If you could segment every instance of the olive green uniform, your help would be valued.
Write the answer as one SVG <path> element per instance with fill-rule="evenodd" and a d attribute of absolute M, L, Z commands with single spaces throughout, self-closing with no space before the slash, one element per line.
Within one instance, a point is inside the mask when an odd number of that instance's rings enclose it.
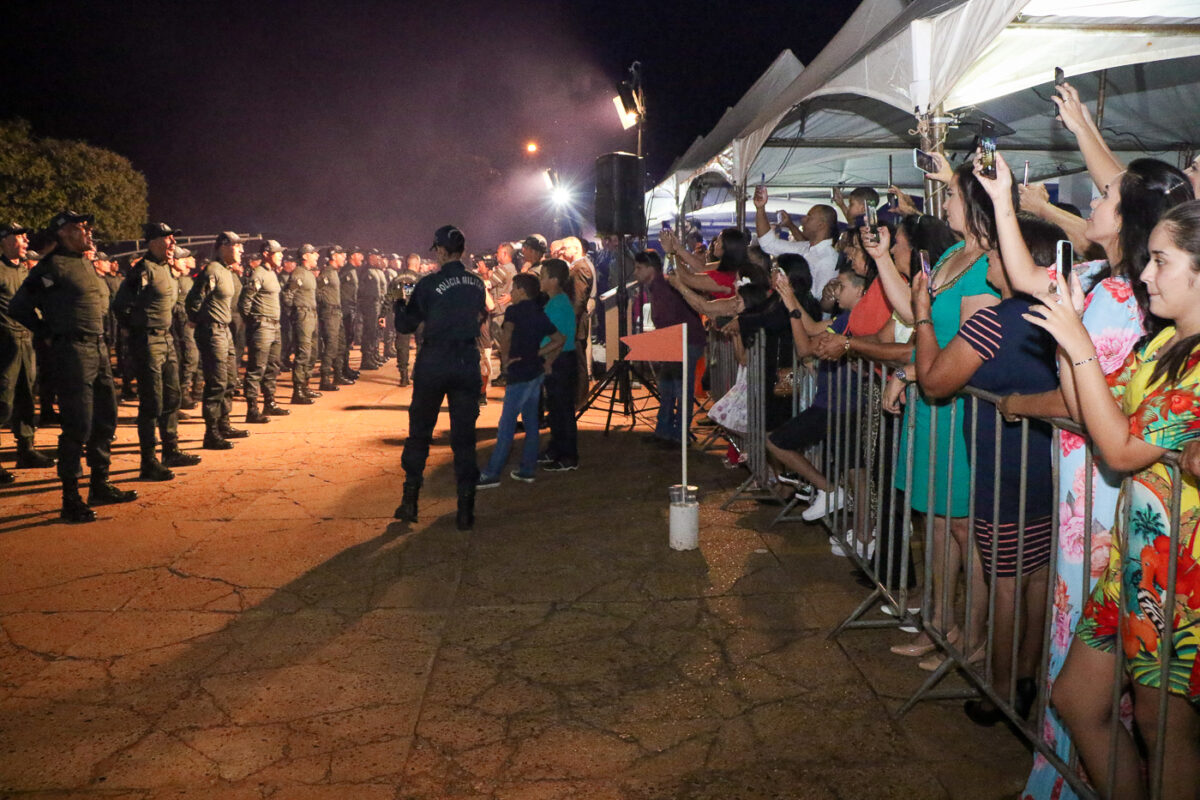
<path fill-rule="evenodd" d="M 32 451 L 34 442 L 35 388 L 37 377 L 32 333 L 30 329 L 13 318 L 9 312 L 10 303 L 27 275 L 26 269 L 0 254 L 0 426 L 9 424 L 16 440 L 19 453 Z"/>
<path fill-rule="evenodd" d="M 238 279 L 229 268 L 215 259 L 208 263 L 197 275 L 186 300 L 187 316 L 196 324 L 195 337 L 204 378 L 203 415 L 207 432 L 219 435 L 222 430 L 228 429 L 236 376 L 230 327 L 233 312 L 232 301 L 239 287 Z"/>
<path fill-rule="evenodd" d="M 155 458 L 157 428 L 165 454 L 178 450 L 178 412 L 181 401 L 178 354 L 172 332 L 174 312 L 178 297 L 179 284 L 170 267 L 147 254 L 129 273 L 121 284 L 113 303 L 113 312 L 119 323 L 129 331 L 129 350 L 137 380 L 139 403 L 137 421 L 140 450 L 144 462 Z"/>
<path fill-rule="evenodd" d="M 284 307 L 290 310 L 290 322 L 295 351 L 292 368 L 293 393 L 307 389 L 315 359 L 316 334 L 318 325 L 317 277 L 312 271 L 299 265 L 291 274 L 282 294 L 281 301 Z"/>
<path fill-rule="evenodd" d="M 109 307 L 109 292 L 106 284 L 96 273 L 92 263 L 79 253 L 69 251 L 61 247 L 39 262 L 29 273 L 9 303 L 9 315 L 38 335 L 48 336 L 50 357 L 55 361 L 54 379 L 59 401 L 62 431 L 58 441 L 58 474 L 66 490 L 76 491 L 85 452 L 93 483 L 106 481 L 111 460 L 110 448 L 117 424 L 117 405 L 109 353 L 104 337 L 104 319 Z"/>

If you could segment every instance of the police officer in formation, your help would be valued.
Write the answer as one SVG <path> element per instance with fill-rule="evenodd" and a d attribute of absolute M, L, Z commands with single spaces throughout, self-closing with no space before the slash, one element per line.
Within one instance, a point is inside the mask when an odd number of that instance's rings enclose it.
<path fill-rule="evenodd" d="M 310 405 L 321 393 L 310 390 L 309 383 L 315 354 L 316 336 L 318 324 L 317 279 L 315 274 L 318 256 L 317 249 L 310 244 L 304 244 L 299 251 L 300 264 L 291 273 L 281 295 L 284 308 L 290 309 L 291 340 L 294 344 L 295 352 L 292 364 L 293 393 L 291 399 L 292 405 Z"/>
<path fill-rule="evenodd" d="M 10 426 L 17 444 L 16 469 L 47 468 L 54 465 L 54 459 L 37 451 L 34 445 L 35 423 L 35 387 L 37 376 L 32 331 L 10 315 L 10 302 L 26 277 L 26 271 L 22 263 L 28 253 L 29 234 L 33 231 L 14 222 L 0 226 L 0 428 Z M 10 484 L 17 479 L 12 473 L 0 466 L 0 484 Z"/>
<path fill-rule="evenodd" d="M 402 455 L 402 465 L 406 474 L 402 501 L 394 515 L 396 519 L 417 522 L 419 493 L 432 436 L 442 401 L 448 397 L 451 442 L 458 499 L 456 523 L 460 531 L 473 528 L 475 489 L 479 474 L 476 458 L 475 424 L 479 410 L 478 399 L 482 386 L 477 338 L 487 315 L 484 282 L 461 262 L 466 240 L 459 228 L 449 224 L 436 230 L 432 248 L 441 269 L 419 280 L 409 300 L 399 299 L 395 302 L 396 330 L 410 334 L 423 324 L 423 340 L 413 369 L 413 387 L 409 410 L 409 432 Z"/>
<path fill-rule="evenodd" d="M 408 300 L 421 277 L 419 271 L 421 260 L 419 255 L 410 253 L 405 260 L 404 268 L 395 275 L 389 284 L 387 296 L 393 303 L 397 300 Z M 399 385 L 403 387 L 410 385 L 409 369 L 411 344 L 416 334 L 402 332 L 396 328 L 395 339 L 395 354 L 399 376 Z"/>
<path fill-rule="evenodd" d="M 341 352 L 341 342 L 344 335 L 339 270 L 345 265 L 345 252 L 341 246 L 335 245 L 327 249 L 325 262 L 317 276 L 316 284 L 318 327 L 317 347 L 321 363 L 320 372 L 320 392 L 338 391 L 341 385 L 352 385 L 355 381 L 342 369 Z"/>
<path fill-rule="evenodd" d="M 230 266 L 240 262 L 245 241 L 235 233 L 226 230 L 216 238 L 214 256 L 195 277 L 193 286 L 186 300 L 186 307 L 189 318 L 195 325 L 195 336 L 204 378 L 203 417 L 205 425 L 204 449 L 227 450 L 232 448 L 231 438 L 244 438 L 249 432 L 233 428 L 230 422 L 233 394 L 237 375 L 230 328 L 234 313 L 233 300 L 241 286 Z"/>
<path fill-rule="evenodd" d="M 175 477 L 170 467 L 194 466 L 201 461 L 198 456 L 181 452 L 178 442 L 178 414 L 181 398 L 178 352 L 171 329 L 180 286 L 169 263 L 174 256 L 175 236 L 181 232 L 164 223 L 143 225 L 143 235 L 147 242 L 147 251 L 122 281 L 112 305 L 114 314 L 121 325 L 129 330 L 129 348 L 137 381 L 138 401 L 137 425 L 141 458 L 140 475 L 142 480 L 163 481 Z M 162 461 L 157 458 L 156 429 L 162 439 Z"/>
<path fill-rule="evenodd" d="M 247 406 L 246 423 L 262 424 L 269 422 L 271 416 L 286 416 L 289 412 L 275 402 L 276 381 L 281 369 L 281 304 L 280 300 L 281 288 L 276 269 L 282 265 L 283 248 L 276 240 L 265 240 L 262 245 L 262 261 L 247 278 L 242 291 L 238 309 L 246 323 L 248 351 L 248 362 L 243 385 L 243 391 Z M 261 393 L 263 404 L 260 411 L 258 399 Z"/>
<path fill-rule="evenodd" d="M 202 397 L 202 379 L 199 367 L 199 356 L 194 335 L 194 326 L 189 323 L 186 311 L 185 300 L 194 282 L 192 275 L 195 265 L 195 258 L 190 250 L 176 245 L 172 265 L 178 288 L 177 299 L 173 314 L 172 332 L 175 339 L 179 355 L 181 399 L 180 409 L 193 410 Z"/>
<path fill-rule="evenodd" d="M 58 474 L 62 484 L 62 518 L 73 523 L 95 520 L 94 505 L 134 501 L 136 492 L 119 489 L 109 481 L 110 448 L 117 424 L 117 404 L 108 348 L 104 339 L 104 317 L 110 302 L 108 289 L 84 254 L 93 248 L 91 228 L 93 217 L 68 211 L 58 214 L 47 228 L 55 241 L 54 250 L 32 269 L 9 303 L 9 315 L 36 334 L 46 333 L 50 340 L 50 356 L 55 362 L 62 431 L 58 443 Z M 79 493 L 78 481 L 82 475 L 81 460 L 85 453 L 90 470 L 89 494 L 86 504 Z"/>
<path fill-rule="evenodd" d="M 358 288 L 358 314 L 361 321 L 361 349 L 360 370 L 376 370 L 383 364 L 379 351 L 379 335 L 384 326 L 384 318 L 386 311 L 383 306 L 387 288 L 387 283 L 383 268 L 382 254 L 373 248 L 368 254 L 365 267 L 360 270 Z"/>
<path fill-rule="evenodd" d="M 355 342 L 360 342 L 360 316 L 358 310 L 358 293 L 359 271 L 364 262 L 364 252 L 359 247 L 351 247 L 348 253 L 346 264 L 340 268 L 342 315 L 344 335 L 340 345 L 340 355 L 343 373 L 357 381 L 360 372 L 350 369 L 349 362 L 350 350 Z"/>

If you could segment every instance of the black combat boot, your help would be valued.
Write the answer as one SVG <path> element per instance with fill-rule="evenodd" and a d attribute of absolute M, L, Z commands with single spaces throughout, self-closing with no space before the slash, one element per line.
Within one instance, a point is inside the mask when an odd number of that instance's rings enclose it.
<path fill-rule="evenodd" d="M 322 397 L 322 392 L 309 389 L 307 386 L 302 386 L 301 390 L 304 396 L 314 400 Z"/>
<path fill-rule="evenodd" d="M 266 397 L 264 401 L 263 414 L 270 416 L 287 416 L 291 412 L 279 406 L 275 401 L 274 397 Z"/>
<path fill-rule="evenodd" d="M 339 391 L 340 388 L 333 378 L 323 378 L 319 385 L 320 392 L 334 392 Z"/>
<path fill-rule="evenodd" d="M 16 476 L 10 471 L 0 466 L 0 485 L 8 485 L 14 483 L 16 480 Z"/>
<path fill-rule="evenodd" d="M 293 393 L 290 402 L 293 405 L 312 405 L 315 401 L 302 391 L 302 389 L 298 388 Z"/>
<path fill-rule="evenodd" d="M 203 449 L 214 450 L 229 450 L 233 448 L 233 444 L 223 437 L 218 429 L 213 428 L 206 431 L 202 445 Z"/>
<path fill-rule="evenodd" d="M 418 504 L 419 486 L 407 483 L 404 486 L 403 496 L 401 504 L 397 507 L 394 513 L 394 518 L 396 519 L 413 523 L 417 522 L 418 516 Z"/>
<path fill-rule="evenodd" d="M 63 502 L 60 516 L 65 521 L 72 523 L 84 523 L 94 521 L 97 515 L 83 500 L 78 489 L 77 481 L 73 479 L 63 483 Z"/>
<path fill-rule="evenodd" d="M 245 420 L 246 424 L 265 424 L 270 422 L 270 418 L 260 410 L 256 400 L 247 401 L 247 412 Z"/>
<path fill-rule="evenodd" d="M 162 463 L 167 467 L 189 467 L 198 465 L 201 461 L 200 456 L 181 451 L 177 443 L 168 444 L 164 443 L 163 448 Z"/>
<path fill-rule="evenodd" d="M 21 469 L 43 469 L 53 467 L 56 462 L 55 458 L 36 450 L 31 440 L 19 439 L 17 445 L 16 468 Z"/>
<path fill-rule="evenodd" d="M 147 452 L 143 452 L 141 456 L 139 479 L 149 481 L 166 481 L 171 480 L 175 477 L 173 472 L 157 459 L 153 447 Z"/>
<path fill-rule="evenodd" d="M 406 387 L 410 385 L 410 380 L 408 374 L 405 372 L 401 372 L 399 378 L 399 387 Z"/>
<path fill-rule="evenodd" d="M 472 530 L 474 522 L 474 506 L 476 491 L 475 486 L 458 489 L 458 495 L 456 519 L 457 530 L 464 531 Z"/>
<path fill-rule="evenodd" d="M 218 424 L 218 431 L 220 436 L 225 439 L 234 439 L 247 438 L 250 433 L 246 430 L 233 428 L 229 421 L 228 417 L 223 417 Z"/>
<path fill-rule="evenodd" d="M 137 492 L 133 490 L 122 490 L 110 482 L 107 469 L 93 469 L 90 479 L 89 494 L 87 504 L 91 506 L 130 502 L 137 499 Z"/>

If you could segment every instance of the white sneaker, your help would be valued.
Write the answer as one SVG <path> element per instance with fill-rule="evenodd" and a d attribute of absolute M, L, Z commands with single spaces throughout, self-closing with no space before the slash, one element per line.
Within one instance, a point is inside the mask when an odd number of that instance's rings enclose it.
<path fill-rule="evenodd" d="M 815 494 L 812 505 L 801 514 L 803 520 L 810 522 L 815 522 L 829 513 L 835 512 L 844 506 L 844 492 L 841 488 L 837 488 L 831 493 L 827 491 L 818 489 Z"/>
<path fill-rule="evenodd" d="M 848 548 L 847 537 L 834 534 L 829 537 L 830 548 L 833 555 L 840 557 L 848 557 Z"/>

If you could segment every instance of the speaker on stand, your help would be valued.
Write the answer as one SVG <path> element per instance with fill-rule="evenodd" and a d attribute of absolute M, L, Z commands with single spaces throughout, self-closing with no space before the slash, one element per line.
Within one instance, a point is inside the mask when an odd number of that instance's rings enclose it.
<path fill-rule="evenodd" d="M 618 343 L 617 358 L 589 394 L 586 401 L 577 412 L 577 419 L 603 397 L 607 402 L 606 434 L 610 428 L 614 412 L 618 409 L 635 424 L 632 383 L 635 379 L 648 389 L 656 400 L 659 396 L 654 381 L 646 375 L 640 367 L 625 359 L 627 347 L 619 340 L 628 334 L 628 283 L 633 269 L 628 256 L 629 238 L 646 236 L 644 196 L 642 185 L 642 161 L 637 155 L 616 151 L 596 158 L 595 226 L 600 235 L 613 234 L 619 236 L 617 298 L 618 320 Z"/>

